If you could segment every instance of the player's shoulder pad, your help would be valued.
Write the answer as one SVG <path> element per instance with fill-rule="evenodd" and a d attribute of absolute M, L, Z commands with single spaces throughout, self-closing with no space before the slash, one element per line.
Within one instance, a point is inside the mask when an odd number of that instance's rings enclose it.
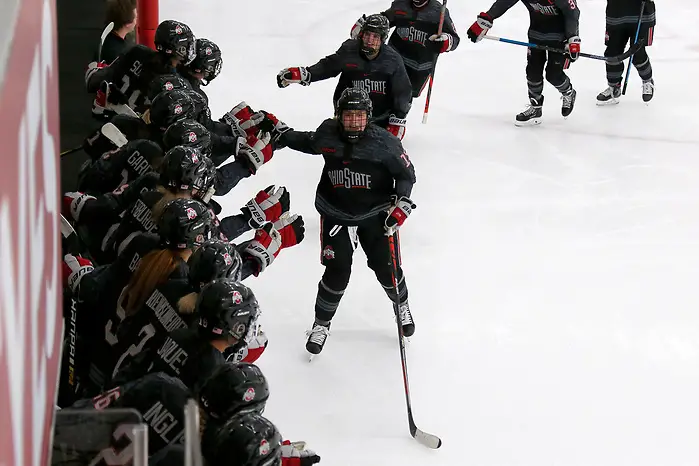
<path fill-rule="evenodd" d="M 341 51 L 348 53 L 358 52 L 360 48 L 360 46 L 359 39 L 346 39 L 342 44 L 338 50 L 338 52 Z"/>
<path fill-rule="evenodd" d="M 400 139 L 385 129 L 371 122 L 367 127 L 365 137 L 369 137 L 381 146 L 386 156 L 391 157 L 400 157 L 404 152 Z"/>
<path fill-rule="evenodd" d="M 337 134 L 338 126 L 338 121 L 334 118 L 329 118 L 324 120 L 315 131 L 317 135 Z"/>

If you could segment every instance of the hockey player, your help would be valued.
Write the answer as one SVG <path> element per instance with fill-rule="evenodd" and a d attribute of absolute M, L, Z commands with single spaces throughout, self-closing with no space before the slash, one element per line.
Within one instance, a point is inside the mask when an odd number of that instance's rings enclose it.
<path fill-rule="evenodd" d="M 98 393 L 109 379 L 115 356 L 113 349 L 118 342 L 117 327 L 132 307 L 140 307 L 156 286 L 170 279 L 187 278 L 187 268 L 186 261 L 192 253 L 192 249 L 209 239 L 211 235 L 213 215 L 207 207 L 198 201 L 187 199 L 177 199 L 165 205 L 158 221 L 158 234 L 142 234 L 134 236 L 110 265 L 90 270 L 91 264 L 67 254 L 64 260 L 64 280 L 68 285 L 69 291 L 75 296 L 77 307 L 71 328 L 75 328 L 75 338 L 81 339 L 80 349 L 75 352 L 89 356 L 89 366 L 76 369 L 87 395 Z"/>
<path fill-rule="evenodd" d="M 388 19 L 382 15 L 376 14 L 368 16 L 359 33 L 358 38 L 346 40 L 335 53 L 322 59 L 317 63 L 309 67 L 295 67 L 282 69 L 277 76 L 278 86 L 282 88 L 294 83 L 306 86 L 313 82 L 324 80 L 341 75 L 332 100 L 336 103 L 342 92 L 348 88 L 361 88 L 369 94 L 374 110 L 374 123 L 385 128 L 398 137 L 402 139 L 405 133 L 406 118 L 411 106 L 412 88 L 401 57 L 393 48 L 384 44 L 390 28 Z"/>
<path fill-rule="evenodd" d="M 220 49 L 213 41 L 203 38 L 196 39 L 196 56 L 194 60 L 188 64 L 180 66 L 179 71 L 189 82 L 195 90 L 200 91 L 206 98 L 206 95 L 200 87 L 206 86 L 221 73 L 222 65 L 222 54 Z"/>
<path fill-rule="evenodd" d="M 354 250 L 359 242 L 368 257 L 368 264 L 390 298 L 395 300 L 388 236 L 403 224 L 415 206 L 409 197 L 415 180 L 414 168 L 398 139 L 369 122 L 372 114 L 372 104 L 367 92 L 361 89 L 349 88 L 344 91 L 337 102 L 335 118 L 324 121 L 315 132 L 288 131 L 281 136 L 280 143 L 300 152 L 323 155 L 325 164 L 316 193 L 315 205 L 321 216 L 321 262 L 326 268 L 318 287 L 313 328 L 309 333 L 306 349 L 312 354 L 320 353 L 326 341 L 331 322 L 349 281 Z M 411 336 L 416 330 L 408 304 L 408 292 L 402 271 L 399 266 L 397 279 L 399 290 L 399 317 L 405 336 Z"/>
<path fill-rule="evenodd" d="M 573 110 L 577 92 L 573 88 L 570 80 L 564 71 L 570 63 L 577 60 L 580 52 L 579 21 L 579 11 L 576 0 L 530 0 L 523 2 L 530 14 L 530 25 L 528 33 L 529 42 L 566 50 L 566 55 L 532 48 L 528 49 L 526 72 L 527 83 L 530 105 L 522 112 L 516 116 L 515 125 L 520 126 L 540 124 L 542 115 L 544 78 L 544 67 L 546 70 L 546 79 L 562 94 L 562 117 L 568 117 Z M 493 25 L 493 21 L 501 16 L 519 0 L 496 0 L 489 10 L 479 14 L 477 20 L 469 29 L 467 35 L 472 42 L 479 42 Z"/>
<path fill-rule="evenodd" d="M 642 0 L 608 0 L 606 9 L 605 56 L 613 56 L 623 53 L 627 43 L 635 43 Z M 652 46 L 656 19 L 655 3 L 651 0 L 645 0 L 638 41 L 642 41 L 644 45 L 633 55 L 633 64 L 642 80 L 642 98 L 644 102 L 649 102 L 654 96 L 654 84 L 651 64 L 645 46 Z M 621 94 L 621 85 L 624 72 L 624 63 L 612 64 L 606 63 L 608 88 L 597 96 L 597 105 L 603 105 L 616 104 Z"/>
<path fill-rule="evenodd" d="M 211 282 L 203 287 L 198 297 L 195 311 L 198 316 L 198 327 L 177 330 L 171 333 L 161 347 L 154 351 L 144 351 L 131 363 L 119 371 L 113 381 L 113 385 L 118 385 L 141 377 L 148 373 L 160 371 L 179 378 L 192 390 L 197 390 L 218 366 L 226 362 L 222 352 L 231 347 L 242 346 L 249 330 L 259 314 L 259 306 L 251 289 L 228 278 Z"/>
<path fill-rule="evenodd" d="M 205 431 L 202 441 L 202 452 L 208 466 L 250 466 L 277 465 L 281 463 L 282 453 L 282 438 L 276 426 L 260 415 L 255 413 L 243 413 L 232 417 L 219 429 Z"/>
<path fill-rule="evenodd" d="M 434 64 L 439 54 L 452 51 L 458 47 L 460 41 L 447 8 L 445 12 L 442 34 L 438 34 L 442 6 L 438 0 L 394 0 L 390 8 L 380 14 L 388 18 L 390 26 L 396 28 L 390 37 L 389 43 L 402 56 L 408 76 L 412 85 L 412 97 L 416 99 L 420 95 L 433 71 Z M 351 38 L 356 38 L 366 21 L 366 16 L 362 16 L 355 24 L 350 33 Z"/>
<path fill-rule="evenodd" d="M 190 63 L 195 57 L 195 38 L 190 28 L 182 22 L 167 20 L 159 24 L 154 37 L 155 51 L 143 45 L 135 46 L 107 66 L 103 63 L 91 62 L 85 75 L 85 81 L 88 92 L 96 94 L 94 109 L 108 109 L 115 105 L 125 104 L 140 113 L 146 101 L 148 87 L 153 79 L 159 75 L 173 73 L 180 63 Z M 101 83 L 107 82 L 106 86 Z"/>

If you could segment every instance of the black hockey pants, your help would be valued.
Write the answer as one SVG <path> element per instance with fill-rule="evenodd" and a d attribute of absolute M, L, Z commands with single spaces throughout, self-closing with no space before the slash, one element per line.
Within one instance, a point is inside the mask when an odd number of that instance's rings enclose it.
<path fill-rule="evenodd" d="M 605 44 L 607 47 L 605 51 L 605 57 L 620 55 L 626 50 L 627 44 L 633 44 L 636 37 L 637 24 L 625 24 L 616 26 L 607 26 L 607 30 L 605 36 Z M 639 40 L 644 40 L 644 46 L 637 52 L 633 55 L 633 64 L 636 68 L 642 80 L 648 80 L 652 78 L 652 67 L 645 47 L 652 45 L 654 28 L 647 25 L 642 25 L 639 35 Z M 607 79 L 609 86 L 617 86 L 621 84 L 624 73 L 624 63 L 618 64 L 606 64 Z"/>
<path fill-rule="evenodd" d="M 531 48 L 527 48 L 527 59 L 526 72 L 528 92 L 530 98 L 538 99 L 543 95 L 544 79 L 544 69 L 546 80 L 551 84 L 562 94 L 569 92 L 572 87 L 570 80 L 564 71 L 564 67 L 567 67 L 567 58 L 564 54 L 549 52 Z M 561 42 L 548 42 L 540 44 L 561 49 L 566 45 Z M 540 43 L 535 41 L 530 38 L 530 42 L 535 43 Z"/>

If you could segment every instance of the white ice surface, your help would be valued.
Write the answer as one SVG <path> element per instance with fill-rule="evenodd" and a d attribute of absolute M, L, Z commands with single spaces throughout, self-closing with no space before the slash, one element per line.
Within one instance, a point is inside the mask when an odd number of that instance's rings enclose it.
<path fill-rule="evenodd" d="M 312 202 L 323 159 L 283 149 L 254 177 L 243 181 L 223 202 L 226 212 L 233 213 L 258 190 L 277 182 L 292 192 L 292 209 L 306 217 L 306 241 L 283 253 L 262 277 L 248 280 L 262 304 L 270 345 L 259 364 L 271 380 L 272 396 L 266 413 L 290 440 L 305 440 L 322 455 L 324 466 L 400 465 L 539 466 L 680 466 L 699 465 L 699 147 L 697 76 L 699 69 L 698 5 L 691 0 L 658 1 L 658 26 L 651 54 L 658 94 L 648 107 L 641 101 L 639 76 L 633 70 L 627 96 L 618 107 L 596 108 L 594 96 L 606 86 L 604 64 L 582 58 L 568 71 L 579 95 L 573 115 L 564 122 L 556 90 L 547 83 L 543 125 L 516 129 L 511 120 L 526 105 L 525 48 L 487 41 L 474 45 L 465 39 L 466 28 L 491 0 L 449 2 L 451 13 L 463 38 L 458 50 L 439 59 L 429 125 L 420 125 L 424 97 L 415 101 L 404 144 L 418 171 L 413 198 L 419 205 L 402 232 L 403 258 L 417 330 L 408 349 L 413 405 L 418 426 L 443 438 L 444 446 L 432 452 L 411 439 L 408 432 L 396 334 L 391 305 L 358 251 L 352 277 L 324 351 L 311 365 L 306 362 L 304 331 L 312 324 L 319 265 L 318 218 Z M 216 118 L 240 101 L 273 112 L 296 129 L 312 130 L 331 113 L 335 80 L 278 90 L 274 77 L 282 67 L 312 64 L 338 47 L 359 15 L 386 9 L 389 0 L 161 0 L 161 17 L 189 22 L 196 35 L 214 40 L 224 50 L 223 74 L 206 89 Z M 604 0 L 580 0 L 582 51 L 603 54 Z M 525 40 L 528 21 L 524 5 L 517 5 L 492 29 L 494 35 Z"/>

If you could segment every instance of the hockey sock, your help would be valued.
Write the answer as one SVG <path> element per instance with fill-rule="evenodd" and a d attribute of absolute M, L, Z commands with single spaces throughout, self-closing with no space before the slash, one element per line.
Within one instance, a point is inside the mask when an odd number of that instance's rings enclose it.
<path fill-rule="evenodd" d="M 322 278 L 318 285 L 318 292 L 315 305 L 315 311 L 316 321 L 325 321 L 329 322 L 334 316 L 336 312 L 343 294 L 345 290 L 335 290 L 329 287 Z"/>
<path fill-rule="evenodd" d="M 637 54 L 634 58 L 634 65 L 636 68 L 641 79 L 645 81 L 652 79 L 652 67 L 649 59 L 646 54 L 645 60 L 641 62 L 636 60 Z"/>
<path fill-rule="evenodd" d="M 543 81 L 534 82 L 527 79 L 527 84 L 529 97 L 538 100 L 541 98 L 543 91 L 544 85 Z"/>

